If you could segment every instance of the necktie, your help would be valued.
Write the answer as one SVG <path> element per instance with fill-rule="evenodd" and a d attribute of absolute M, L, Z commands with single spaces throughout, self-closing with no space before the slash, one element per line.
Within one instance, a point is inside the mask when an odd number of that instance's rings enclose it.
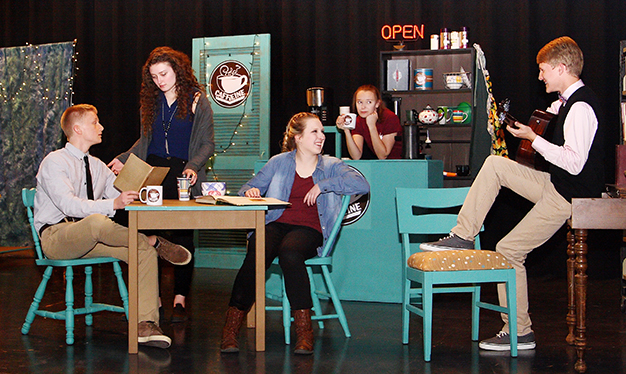
<path fill-rule="evenodd" d="M 92 177 L 90 171 L 88 156 L 86 154 L 84 157 L 86 178 L 87 189 L 87 193 L 88 199 L 93 200 L 94 200 Z"/>

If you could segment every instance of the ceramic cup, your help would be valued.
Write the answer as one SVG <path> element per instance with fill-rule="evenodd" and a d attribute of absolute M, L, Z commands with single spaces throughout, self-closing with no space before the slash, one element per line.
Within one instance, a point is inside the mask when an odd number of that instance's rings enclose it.
<path fill-rule="evenodd" d="M 182 201 L 189 201 L 190 199 L 190 179 L 188 178 L 182 177 L 178 177 L 177 179 L 179 200 Z"/>
<path fill-rule="evenodd" d="M 440 106 L 437 108 L 437 112 L 439 117 L 439 124 L 446 124 L 450 122 L 452 120 L 453 116 L 453 110 L 450 108 L 446 106 Z"/>
<path fill-rule="evenodd" d="M 148 186 L 141 188 L 139 194 L 139 198 L 141 202 L 149 205 L 158 206 L 163 204 L 163 187 L 159 185 L 160 186 Z M 143 197 L 145 191 L 145 199 Z"/>
<path fill-rule="evenodd" d="M 458 124 L 462 123 L 468 118 L 468 114 L 465 112 L 461 110 L 454 110 L 452 114 L 452 119 L 454 123 Z"/>

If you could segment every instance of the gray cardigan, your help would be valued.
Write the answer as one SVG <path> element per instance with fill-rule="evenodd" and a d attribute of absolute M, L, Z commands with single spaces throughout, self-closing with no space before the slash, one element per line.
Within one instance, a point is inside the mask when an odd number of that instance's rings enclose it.
<path fill-rule="evenodd" d="M 196 184 L 192 188 L 193 196 L 202 196 L 201 183 L 207 181 L 206 170 L 205 165 L 209 158 L 213 155 L 215 147 L 214 140 L 213 113 L 209 102 L 205 94 L 201 94 L 195 110 L 188 153 L 188 161 L 184 168 L 194 170 L 198 176 Z M 146 135 L 142 132 L 140 137 L 128 151 L 117 156 L 116 158 L 125 163 L 131 153 L 146 161 L 148 148 L 152 138 L 152 132 Z"/>

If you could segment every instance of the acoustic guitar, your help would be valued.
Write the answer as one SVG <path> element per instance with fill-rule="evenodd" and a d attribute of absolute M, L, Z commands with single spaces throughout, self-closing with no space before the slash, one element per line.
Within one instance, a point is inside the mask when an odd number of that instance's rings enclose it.
<path fill-rule="evenodd" d="M 549 163 L 539 154 L 533 149 L 531 141 L 526 139 L 521 139 L 516 154 L 515 160 L 519 163 L 541 171 L 548 171 Z M 529 120 L 528 125 L 536 134 L 545 138 L 550 138 L 554 129 L 553 120 L 556 116 L 553 114 L 540 110 L 535 110 Z M 510 100 L 507 98 L 498 105 L 497 116 L 502 124 L 516 128 L 515 122 L 519 122 L 513 116 L 509 114 L 510 104 Z"/>

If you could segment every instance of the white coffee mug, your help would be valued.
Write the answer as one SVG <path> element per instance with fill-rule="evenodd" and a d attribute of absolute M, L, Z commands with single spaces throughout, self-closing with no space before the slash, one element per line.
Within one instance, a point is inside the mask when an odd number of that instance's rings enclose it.
<path fill-rule="evenodd" d="M 147 186 L 142 188 L 139 193 L 139 198 L 142 203 L 149 205 L 158 206 L 163 204 L 163 187 L 159 185 L 160 186 Z M 145 200 L 141 197 L 145 190 Z"/>
<path fill-rule="evenodd" d="M 353 113 L 348 113 L 344 115 L 344 128 L 352 130 L 355 129 L 356 125 L 356 123 L 357 115 Z"/>

